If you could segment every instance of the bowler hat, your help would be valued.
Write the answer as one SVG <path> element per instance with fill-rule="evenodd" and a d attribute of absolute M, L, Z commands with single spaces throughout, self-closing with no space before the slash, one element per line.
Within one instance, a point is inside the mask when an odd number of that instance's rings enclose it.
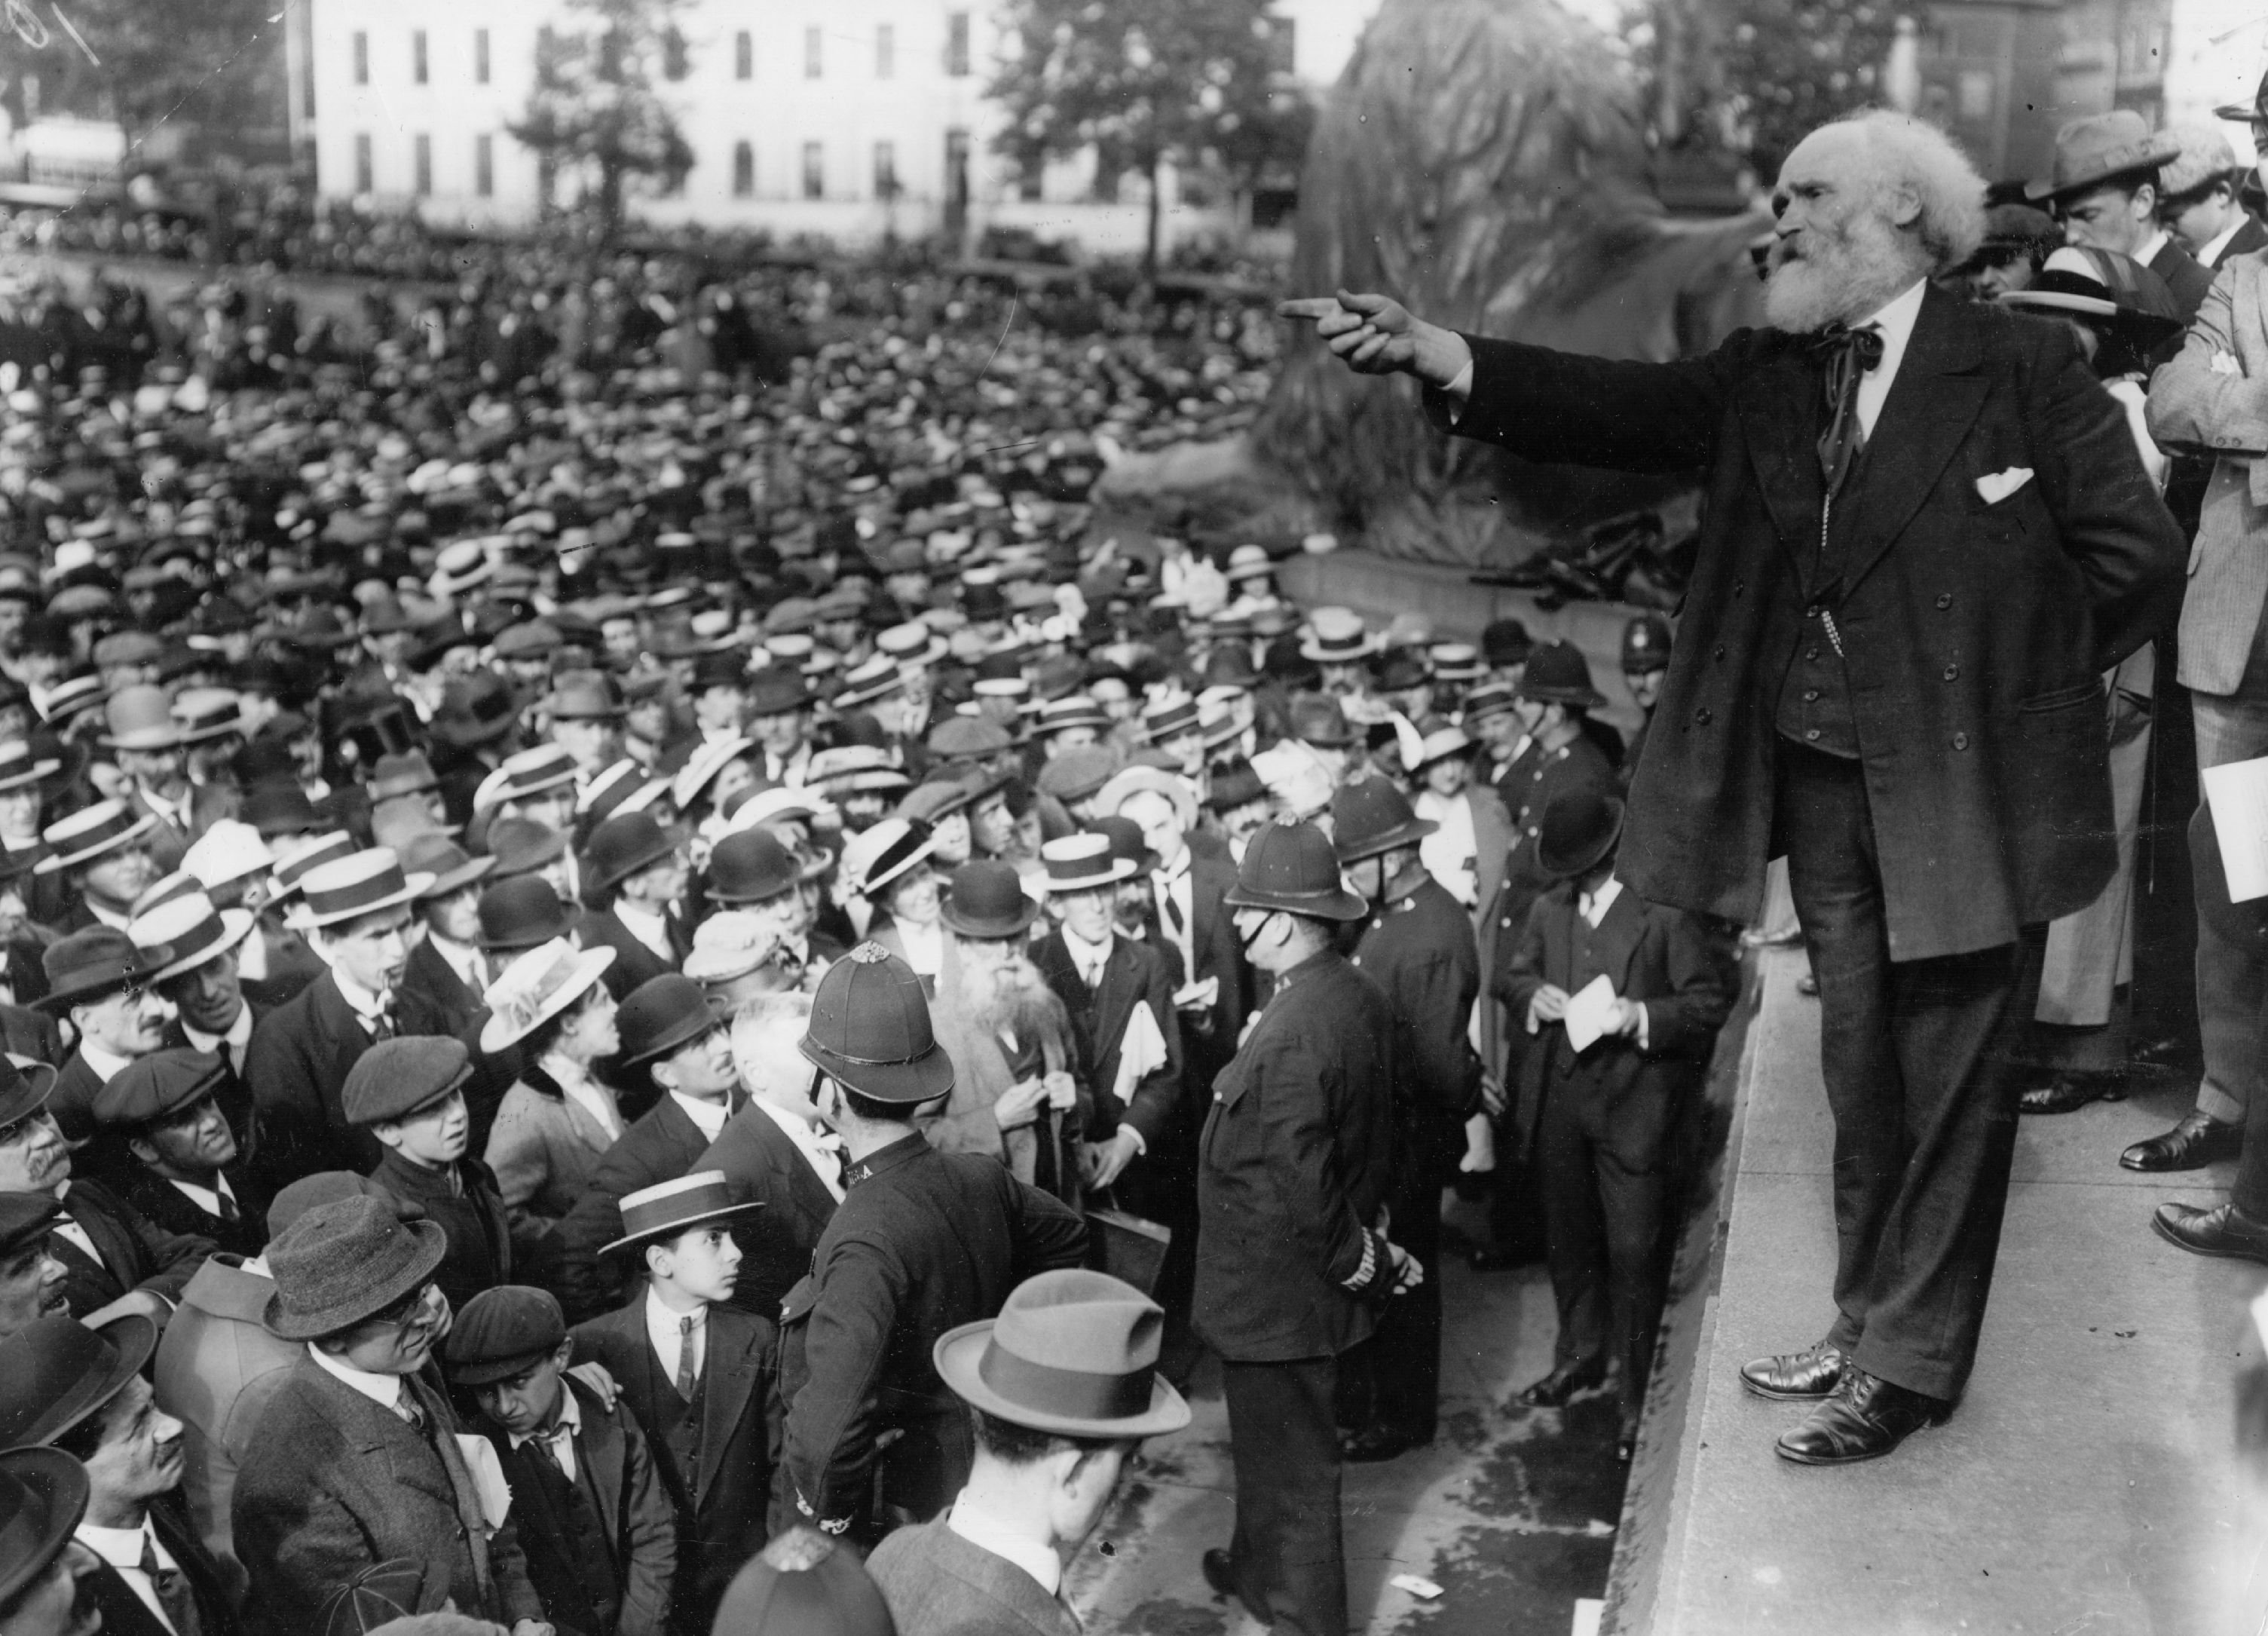
<path fill-rule="evenodd" d="M 1482 653 L 1488 664 L 1494 667 L 1523 664 L 1535 645 L 1524 624 L 1516 619 L 1504 618 L 1492 621 L 1484 628 L 1481 639 Z"/>
<path fill-rule="evenodd" d="M 760 903 L 777 896 L 823 873 L 832 860 L 823 851 L 811 859 L 799 858 L 771 830 L 758 826 L 729 833 L 712 849 L 708 871 L 708 895 L 715 903 L 733 904 Z"/>
<path fill-rule="evenodd" d="M 560 677 L 546 704 L 549 716 L 554 721 L 613 720 L 624 717 L 627 709 L 613 681 L 598 672 L 581 672 Z"/>
<path fill-rule="evenodd" d="M 799 1525 L 781 1533 L 737 1571 L 720 1603 L 713 1631 L 740 1636 L 895 1636 L 895 1628 L 881 1592 L 863 1567 L 856 1551 L 815 1529 Z"/>
<path fill-rule="evenodd" d="M 1359 919 L 1369 913 L 1366 901 L 1344 888 L 1331 842 L 1312 823 L 1278 821 L 1263 827 L 1248 842 L 1235 885 L 1227 890 L 1223 900 L 1232 907 L 1286 912 L 1327 920 L 1344 921 Z"/>
<path fill-rule="evenodd" d="M 432 1220 L 404 1221 L 389 1205 L 372 1196 L 355 1196 L 313 1206 L 269 1242 L 265 1257 L 276 1287 L 263 1308 L 263 1325 L 280 1339 L 305 1341 L 340 1333 L 388 1308 L 430 1281 L 447 1249 L 446 1233 Z"/>
<path fill-rule="evenodd" d="M 1340 864 L 1348 865 L 1403 847 L 1412 846 L 1440 828 L 1435 822 L 1418 818 L 1400 790 L 1384 777 L 1367 777 L 1342 786 L 1332 797 L 1333 845 Z"/>
<path fill-rule="evenodd" d="M 692 667 L 691 691 L 697 693 L 714 688 L 747 689 L 751 679 L 747 670 L 746 654 L 737 648 L 723 651 L 708 651 L 700 652 Z"/>
<path fill-rule="evenodd" d="M 646 980 L 622 999 L 615 1021 L 620 1042 L 615 1061 L 625 1068 L 668 1056 L 720 1026 L 721 1021 L 699 984 L 678 972 L 667 972 Z"/>
<path fill-rule="evenodd" d="M 479 947 L 488 951 L 510 951 L 533 947 L 570 932 L 573 920 L 550 881 L 532 874 L 500 881 L 485 889 L 477 906 L 480 923 Z"/>
<path fill-rule="evenodd" d="M 111 1401 L 147 1361 L 158 1342 L 157 1324 L 141 1313 L 129 1313 L 92 1328 L 64 1314 L 40 1317 L 0 1341 L 0 1442 L 11 1447 L 49 1444 Z"/>
<path fill-rule="evenodd" d="M 40 961 L 50 991 L 35 1003 L 41 1009 L 58 1013 L 85 1001 L 149 981 L 173 957 L 170 946 L 138 947 L 128 933 L 100 925 L 66 936 L 45 949 Z"/>
<path fill-rule="evenodd" d="M 464 1042 L 449 1035 L 417 1035 L 379 1040 L 362 1054 L 349 1071 L 340 1094 L 341 1112 L 348 1125 L 366 1126 L 404 1119 L 442 1101 L 463 1087 L 472 1075 L 470 1054 Z"/>
<path fill-rule="evenodd" d="M 742 1219 L 762 1208 L 762 1202 L 743 1199 L 724 1170 L 704 1169 L 628 1193 L 619 1201 L 623 1235 L 601 1247 L 601 1254 L 617 1252 L 674 1236 L 700 1225 Z"/>
<path fill-rule="evenodd" d="M 1602 708 L 1607 702 L 1592 684 L 1588 665 L 1583 652 L 1571 643 L 1559 641 L 1539 645 L 1531 652 L 1516 689 L 1518 696 L 1536 702 L 1555 703 L 1587 709 Z"/>
<path fill-rule="evenodd" d="M 798 1048 L 809 1061 L 850 1091 L 877 1102 L 909 1107 L 948 1094 L 955 1082 L 954 1065 L 936 1040 L 922 981 L 905 962 L 869 940 L 828 967 L 814 996 L 809 1026 Z"/>
<path fill-rule="evenodd" d="M 157 949 L 169 950 L 170 961 L 152 974 L 152 981 L 162 981 L 206 964 L 240 945 L 252 932 L 257 918 L 249 911 L 234 908 L 217 911 L 202 890 L 191 889 L 143 909 L 129 925 L 128 934 L 146 956 Z"/>
<path fill-rule="evenodd" d="M 1621 666 L 1625 674 L 1654 674 L 1668 668 L 1672 631 L 1666 618 L 1659 613 L 1648 611 L 1630 620 L 1624 629 L 1621 649 Z"/>
<path fill-rule="evenodd" d="M 522 1039 L 549 1020 L 562 1013 L 590 990 L 617 956 L 612 947 L 580 951 L 563 937 L 517 955 L 487 988 L 482 999 L 491 1013 L 478 1038 L 481 1050 L 490 1055 Z"/>
<path fill-rule="evenodd" d="M 586 891 L 600 894 L 675 852 L 678 837 L 662 828 L 650 814 L 642 811 L 615 814 L 599 826 L 591 837 L 582 858 L 582 877 Z"/>
<path fill-rule="evenodd" d="M 0 1605 L 8 1603 L 45 1573 L 71 1540 L 88 1505 L 90 1488 L 85 1471 L 78 1461 L 51 1448 L 20 1448 L 0 1452 Z"/>
<path fill-rule="evenodd" d="M 932 1352 L 938 1375 L 957 1396 L 984 1414 L 1036 1431 L 1086 1439 L 1131 1439 L 1178 1431 L 1191 1422 L 1189 1406 L 1158 1368 L 1165 1319 L 1164 1309 L 1132 1286 L 1101 1271 L 1064 1268 L 1028 1278 L 1008 1294 L 998 1317 L 964 1324 L 939 1338 Z"/>
<path fill-rule="evenodd" d="M 445 1352 L 453 1384 L 472 1389 L 510 1379 L 552 1354 L 567 1336 L 563 1315 L 557 1299 L 547 1290 L 521 1285 L 500 1285 L 479 1291 L 456 1313 Z"/>
<path fill-rule="evenodd" d="M 123 800 L 106 799 L 70 814 L 47 827 L 41 837 L 50 851 L 35 865 L 34 873 L 48 874 L 82 865 L 105 854 L 126 848 L 147 835 L 155 825 L 155 816 L 146 814 L 136 818 Z"/>
<path fill-rule="evenodd" d="M 799 670 L 774 667 L 757 673 L 747 687 L 747 711 L 750 719 L 790 713 L 807 709 L 814 701 Z"/>
<path fill-rule="evenodd" d="M 177 748 L 181 742 L 180 726 L 173 715 L 169 697 L 161 687 L 147 684 L 125 687 L 112 696 L 106 705 L 106 730 L 99 741 L 111 748 L 132 750 L 154 750 Z"/>
<path fill-rule="evenodd" d="M 2154 136 L 2140 113 L 2122 108 L 2067 121 L 2056 133 L 2051 175 L 2026 184 L 2025 196 L 2037 200 L 2067 196 L 2125 176 L 2139 181 L 2180 154 L 2181 143 L 2167 135 Z"/>
<path fill-rule="evenodd" d="M 50 1192 L 0 1192 L 0 1257 L 11 1256 L 33 1244 L 46 1242 L 55 1224 L 64 1214 L 60 1201 Z M 51 1086 L 54 1075 L 51 1069 L 47 1083 Z M 2 1056 L 0 1065 L 11 1066 Z M 7 1116 L 10 1122 L 22 1115 Z M 23 1083 L 19 1075 L 16 1084 Z"/>
<path fill-rule="evenodd" d="M 1214 769 L 1208 780 L 1203 805 L 1214 813 L 1225 813 L 1266 799 L 1267 792 L 1263 779 L 1248 761 L 1240 758 Z"/>
<path fill-rule="evenodd" d="M 1023 891 L 1020 878 L 1012 866 L 998 860 L 981 859 L 964 864 L 954 872 L 939 912 L 946 925 L 961 937 L 987 940 L 1002 940 L 1023 936 L 1040 916 L 1041 904 Z"/>
<path fill-rule="evenodd" d="M 229 1066 L 217 1054 L 185 1048 L 166 1048 L 130 1061 L 97 1091 L 91 1109 L 97 1126 L 136 1129 L 166 1122 L 213 1094 L 227 1080 Z"/>
<path fill-rule="evenodd" d="M 1622 800 L 1593 790 L 1575 790 L 1552 797 L 1544 808 L 1535 842 L 1537 862 L 1543 873 L 1557 880 L 1578 877 L 1596 866 L 1613 849 L 1620 835 L 1625 811 Z"/>

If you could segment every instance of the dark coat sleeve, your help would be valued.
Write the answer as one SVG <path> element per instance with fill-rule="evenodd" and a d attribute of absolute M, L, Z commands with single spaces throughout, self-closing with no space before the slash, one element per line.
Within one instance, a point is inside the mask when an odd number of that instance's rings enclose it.
<path fill-rule="evenodd" d="M 1649 905 L 1646 911 L 1652 928 L 1660 938 L 1669 987 L 1668 995 L 1641 997 L 1647 1013 L 1646 1053 L 1651 1056 L 1705 1057 L 1729 1013 L 1735 994 L 1735 979 L 1725 955 L 1700 918 L 1686 911 Z"/>
<path fill-rule="evenodd" d="M 1461 414 L 1445 394 L 1425 393 L 1425 409 L 1437 425 L 1467 438 L 1499 444 L 1531 460 L 1637 471 L 1668 472 L 1705 468 L 1712 457 L 1733 376 L 1751 332 L 1740 332 L 1705 358 L 1666 364 L 1609 361 L 1471 335 L 1464 336 L 1475 361 L 1471 392 Z"/>
<path fill-rule="evenodd" d="M 878 1426 L 876 1389 L 901 1304 L 907 1299 L 907 1271 L 887 1247 L 869 1238 L 847 1235 L 829 1251 L 827 1264 L 816 1275 L 826 1297 L 810 1307 L 802 1320 L 806 1379 L 786 1408 L 781 1456 L 796 1503 L 809 1520 L 842 1526 L 862 1512 Z M 789 1298 L 786 1322 L 796 1323 L 799 1301 L 813 1298 L 801 1287 Z"/>
<path fill-rule="evenodd" d="M 1081 1266 L 1086 1248 L 1086 1225 L 1079 1212 L 1047 1192 L 1010 1176 L 1003 1176 L 1012 1193 L 1012 1220 L 1016 1246 L 1016 1278 L 1018 1282 L 1043 1271 Z"/>
<path fill-rule="evenodd" d="M 675 1512 L 644 1433 L 626 1407 L 618 1407 L 614 1413 L 622 1443 L 622 1509 L 618 1537 L 623 1555 L 621 1606 L 616 1636 L 665 1636 L 676 1566 Z"/>

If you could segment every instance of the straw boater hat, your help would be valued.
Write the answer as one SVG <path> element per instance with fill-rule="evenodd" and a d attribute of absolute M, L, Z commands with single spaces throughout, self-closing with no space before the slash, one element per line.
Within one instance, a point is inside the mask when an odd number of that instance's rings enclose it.
<path fill-rule="evenodd" d="M 1132 859 L 1114 857 L 1108 836 L 1091 830 L 1044 843 L 1041 850 L 1047 889 L 1051 895 L 1096 888 L 1129 879 L 1138 871 Z"/>
<path fill-rule="evenodd" d="M 58 760 L 35 759 L 30 746 L 20 741 L 0 744 L 0 791 L 11 790 L 39 782 L 55 774 L 62 766 Z"/>
<path fill-rule="evenodd" d="M 76 866 L 136 842 L 154 828 L 156 817 L 146 814 L 136 819 L 123 800 L 107 799 L 69 814 L 47 828 L 41 837 L 50 851 L 34 866 L 34 873 L 45 875 Z"/>
<path fill-rule="evenodd" d="M 1164 1326 L 1164 1310 L 1131 1285 L 1097 1271 L 1068 1269 L 1040 1273 L 1011 1291 L 997 1319 L 980 1320 L 947 1331 L 933 1345 L 932 1359 L 939 1376 L 955 1394 L 981 1412 L 1033 1430 L 1080 1439 L 1135 1439 L 1181 1430 L 1193 1419 L 1189 1404 L 1157 1369 Z"/>
<path fill-rule="evenodd" d="M 608 947 L 582 952 L 563 938 L 527 951 L 512 961 L 485 991 L 482 1000 L 491 1013 L 480 1035 L 480 1050 L 485 1054 L 493 1054 L 526 1036 L 543 1023 L 563 1013 L 590 990 L 615 959 L 617 951 Z"/>
<path fill-rule="evenodd" d="M 387 848 L 371 848 L 312 869 L 299 881 L 300 901 L 288 923 L 298 930 L 319 929 L 411 902 L 433 884 L 431 873 L 405 873 L 397 854 Z"/>
<path fill-rule="evenodd" d="M 219 820 L 191 845 L 182 856 L 182 868 L 199 881 L 207 890 L 272 868 L 276 857 L 253 825 L 232 819 Z"/>
<path fill-rule="evenodd" d="M 1178 822 L 1185 830 L 1194 828 L 1197 819 L 1197 792 L 1189 780 L 1175 773 L 1145 765 L 1134 765 L 1116 773 L 1104 785 L 1094 799 L 1094 808 L 1099 816 L 1116 815 L 1128 798 L 1143 791 L 1160 794 L 1173 805 Z"/>
<path fill-rule="evenodd" d="M 744 1220 L 762 1208 L 761 1202 L 742 1199 L 725 1171 L 712 1169 L 697 1171 L 624 1195 L 619 1205 L 624 1234 L 601 1247 L 600 1254 L 618 1253 L 678 1234 L 697 1226 Z"/>
<path fill-rule="evenodd" d="M 341 829 L 309 837 L 277 852 L 273 871 L 278 900 L 297 893 L 309 872 L 354 855 L 357 850 L 351 836 Z"/>
<path fill-rule="evenodd" d="M 1308 632 L 1300 642 L 1300 655 L 1311 662 L 1322 664 L 1358 663 L 1379 652 L 1384 645 L 1384 635 L 1366 630 L 1361 616 L 1344 607 L 1322 607 L 1313 609 L 1308 618 Z"/>
<path fill-rule="evenodd" d="M 146 957 L 158 949 L 166 949 L 172 959 L 151 975 L 151 981 L 159 982 L 208 963 L 242 943 L 257 924 L 254 914 L 238 908 L 217 911 L 202 891 L 194 891 L 167 899 L 144 911 L 129 923 L 127 933 Z"/>

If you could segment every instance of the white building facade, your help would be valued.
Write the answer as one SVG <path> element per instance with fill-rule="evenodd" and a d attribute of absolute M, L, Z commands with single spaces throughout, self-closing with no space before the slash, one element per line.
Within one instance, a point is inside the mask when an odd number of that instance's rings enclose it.
<path fill-rule="evenodd" d="M 632 211 L 651 222 L 765 228 L 779 238 L 810 232 L 847 245 L 939 232 L 974 234 L 996 223 L 1112 254 L 1140 247 L 1147 208 L 1140 181 L 1130 178 L 1114 203 L 1096 201 L 1091 164 L 1066 164 L 1031 179 L 991 149 L 1003 116 L 984 92 L 999 54 L 994 11 L 962 0 L 698 0 L 676 14 L 687 48 L 684 76 L 661 86 L 695 154 L 695 166 L 674 195 L 636 198 Z M 539 33 L 548 26 L 571 30 L 585 19 L 547 0 L 311 0 L 295 107 L 313 140 L 320 193 L 390 209 L 413 204 L 430 221 L 507 226 L 533 220 L 542 204 L 543 180 L 536 157 L 510 136 L 533 89 Z M 1277 13 L 1292 23 L 1294 76 L 1317 89 L 1336 80 L 1377 0 L 1278 0 Z M 1183 207 L 1171 176 L 1166 179 L 1164 223 L 1168 240 L 1221 233 L 1233 225 L 1228 209 Z"/>

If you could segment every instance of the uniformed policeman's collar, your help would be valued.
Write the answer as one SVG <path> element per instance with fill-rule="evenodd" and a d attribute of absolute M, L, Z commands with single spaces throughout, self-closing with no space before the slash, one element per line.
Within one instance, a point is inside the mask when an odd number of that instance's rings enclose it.
<path fill-rule="evenodd" d="M 856 1181 L 866 1180 L 894 1168 L 912 1159 L 929 1146 L 926 1138 L 917 1131 L 877 1150 L 851 1166 L 851 1180 Z"/>

